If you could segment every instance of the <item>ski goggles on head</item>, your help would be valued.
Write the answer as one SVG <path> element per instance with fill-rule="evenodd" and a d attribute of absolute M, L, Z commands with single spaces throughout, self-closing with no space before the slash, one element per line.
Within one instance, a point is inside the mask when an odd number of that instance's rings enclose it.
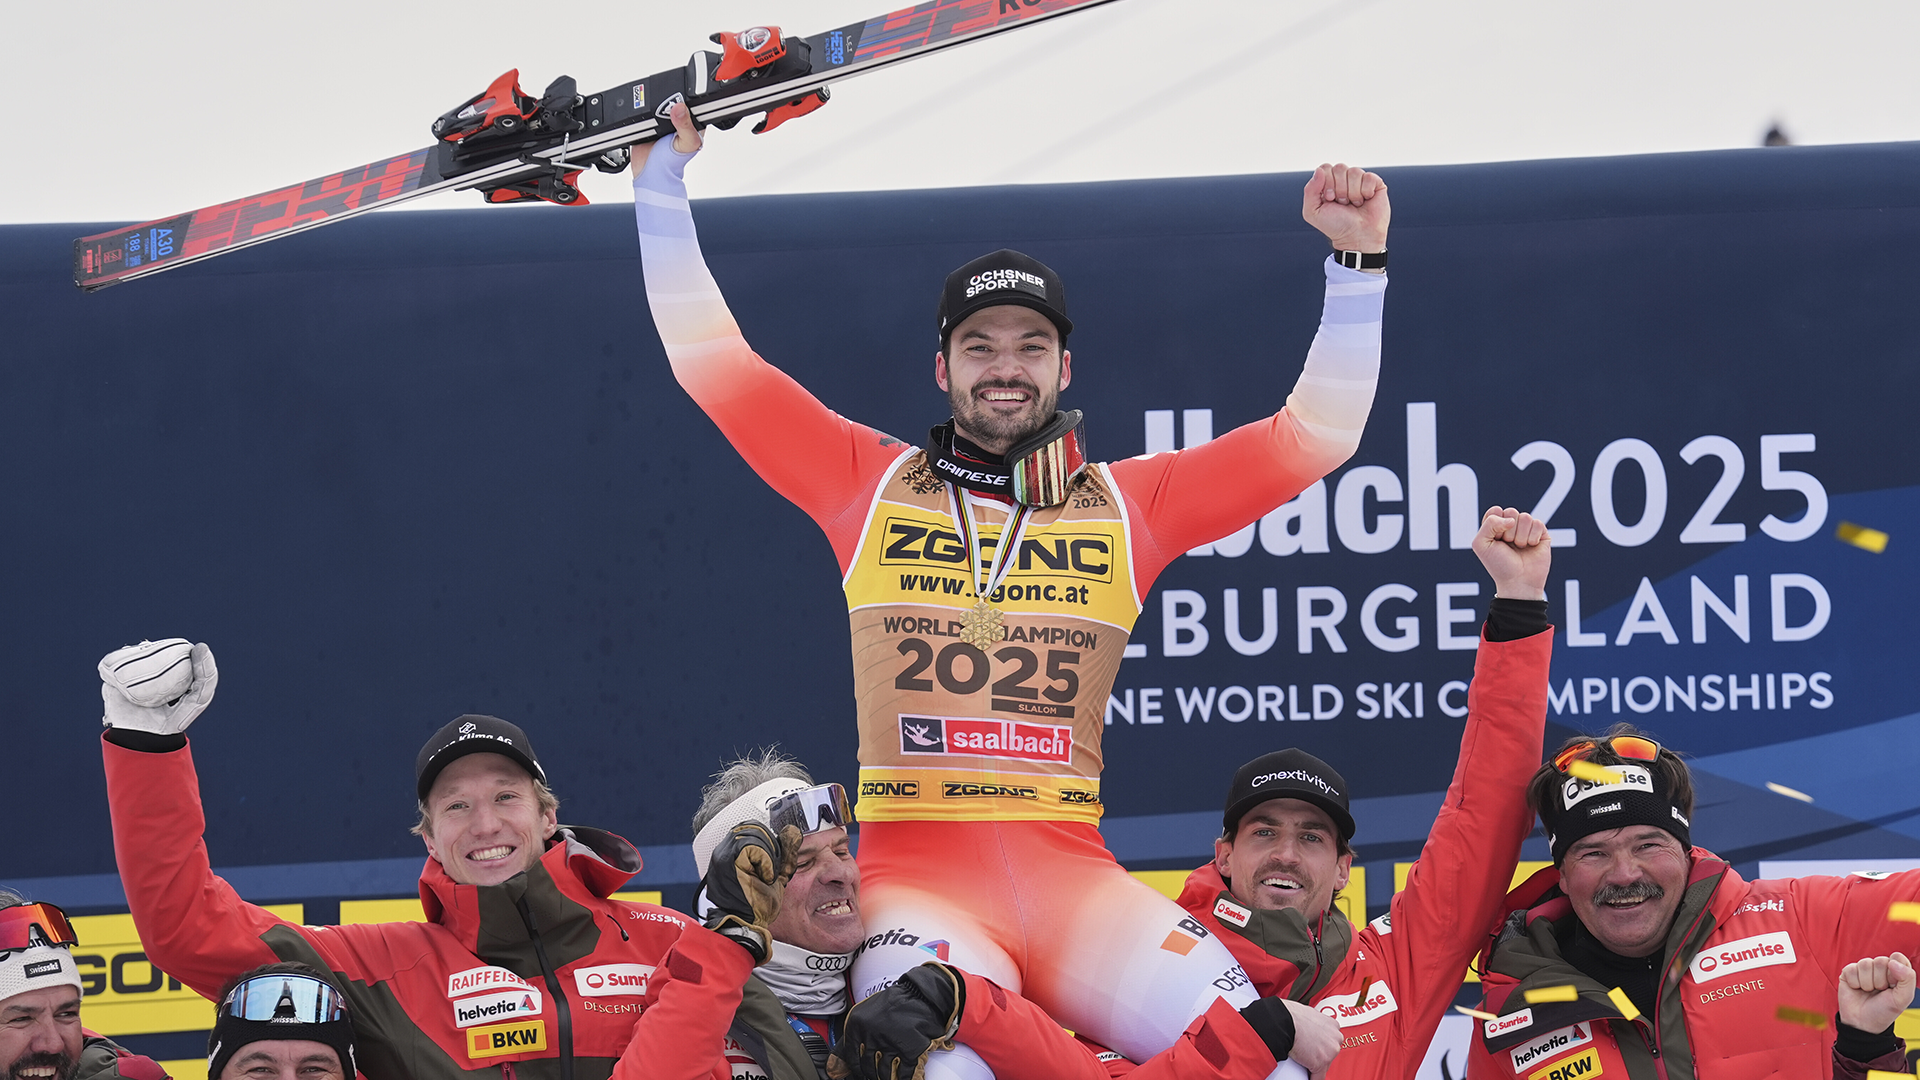
<path fill-rule="evenodd" d="M 59 907 L 48 903 L 24 903 L 0 909 L 0 953 L 44 945 L 73 946 L 78 940 L 67 917 Z"/>
<path fill-rule="evenodd" d="M 320 1024 L 347 1019 L 347 1008 L 343 995 L 329 983 L 311 976 L 291 973 L 269 973 L 255 976 L 238 984 L 220 1004 L 219 1013 L 233 1018 L 259 1022 L 297 1024 Z"/>
<path fill-rule="evenodd" d="M 1662 748 L 1656 741 L 1639 736 L 1615 736 L 1617 737 L 1585 740 L 1568 747 L 1555 756 L 1552 763 L 1557 771 L 1564 772 L 1573 761 L 1588 759 L 1597 748 L 1605 746 L 1622 759 L 1652 762 L 1656 760 Z"/>
<path fill-rule="evenodd" d="M 803 835 L 852 824 L 853 819 L 851 809 L 843 784 L 831 783 L 793 792 L 775 799 L 768 807 L 771 831 L 778 836 L 787 825 L 793 825 Z"/>

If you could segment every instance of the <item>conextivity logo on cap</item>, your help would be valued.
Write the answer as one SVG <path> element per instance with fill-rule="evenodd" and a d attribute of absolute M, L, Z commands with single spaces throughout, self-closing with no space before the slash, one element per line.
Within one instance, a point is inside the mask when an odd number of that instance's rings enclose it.
<path fill-rule="evenodd" d="M 1626 765 L 1607 766 L 1621 776 L 1620 783 L 1599 783 L 1570 776 L 1562 785 L 1563 808 L 1570 810 L 1586 799 L 1596 795 L 1618 795 L 1635 792 L 1650 793 L 1654 790 L 1650 773 L 1642 767 Z"/>
<path fill-rule="evenodd" d="M 1318 788 L 1332 797 L 1340 797 L 1341 793 L 1321 777 L 1301 769 L 1295 769 L 1262 774 L 1253 778 L 1249 786 L 1259 788 L 1271 783 L 1288 780 L 1300 781 Z"/>

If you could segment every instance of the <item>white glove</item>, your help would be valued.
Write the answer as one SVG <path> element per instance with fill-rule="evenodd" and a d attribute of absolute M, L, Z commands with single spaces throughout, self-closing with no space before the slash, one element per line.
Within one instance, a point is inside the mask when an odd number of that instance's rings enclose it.
<path fill-rule="evenodd" d="M 219 679 L 213 656 L 206 644 L 193 645 L 181 637 L 154 642 L 146 641 L 111 652 L 97 665 L 103 684 L 104 726 L 162 734 L 176 734 L 184 731 L 212 700 Z"/>

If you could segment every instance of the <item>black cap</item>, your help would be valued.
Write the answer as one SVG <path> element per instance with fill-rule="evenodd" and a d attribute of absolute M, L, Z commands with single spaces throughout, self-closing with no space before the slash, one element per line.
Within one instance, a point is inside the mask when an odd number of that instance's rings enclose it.
<path fill-rule="evenodd" d="M 525 733 L 516 725 L 496 717 L 478 714 L 467 714 L 457 718 L 441 728 L 423 746 L 416 759 L 417 794 L 423 802 L 439 773 L 451 762 L 466 755 L 481 752 L 501 754 L 521 765 L 537 780 L 546 783 L 546 776 Z"/>
<path fill-rule="evenodd" d="M 1063 342 L 1074 326 L 1067 315 L 1064 286 L 1058 274 L 1044 264 L 1018 251 L 1003 249 L 970 261 L 947 276 L 941 295 L 937 316 L 938 334 L 944 349 L 951 330 L 973 313 L 988 307 L 1011 304 L 1025 306 L 1041 312 L 1057 327 Z"/>
<path fill-rule="evenodd" d="M 1356 827 L 1349 811 L 1349 797 L 1343 777 L 1321 760 L 1297 748 L 1289 748 L 1263 755 L 1243 765 L 1236 771 L 1229 792 L 1223 818 L 1224 834 L 1231 838 L 1244 814 L 1260 803 L 1277 798 L 1299 799 L 1320 807 L 1329 814 L 1339 831 L 1341 840 L 1350 842 Z"/>

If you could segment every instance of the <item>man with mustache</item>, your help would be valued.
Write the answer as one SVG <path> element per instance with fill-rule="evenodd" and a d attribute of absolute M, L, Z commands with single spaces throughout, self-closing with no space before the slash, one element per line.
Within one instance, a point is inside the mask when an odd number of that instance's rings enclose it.
<path fill-rule="evenodd" d="M 1295 747 L 1272 752 L 1241 765 L 1229 787 L 1214 861 L 1191 873 L 1178 900 L 1194 921 L 1227 946 L 1259 994 L 1308 1004 L 1336 1025 L 1331 1065 L 1314 1073 L 1338 1080 L 1401 1080 L 1417 1071 L 1440 1020 L 1455 998 L 1470 961 L 1497 925 L 1522 841 L 1533 824 L 1522 795 L 1543 741 L 1552 643 L 1545 589 L 1552 553 L 1545 523 L 1510 507 L 1487 511 L 1472 547 L 1496 585 L 1477 652 L 1456 773 L 1418 860 L 1384 916 L 1356 928 L 1334 901 L 1350 875 L 1354 827 L 1347 781 L 1327 763 Z M 1131 1080 L 1213 1080 L 1219 1069 L 1186 1044 L 1138 1065 L 1072 1041 L 1017 1000 L 965 975 L 964 1012 L 955 1035 L 991 1065 L 998 1080 L 1089 1080 L 1131 1074 Z M 924 977 L 881 991 L 907 1008 L 875 1010 L 865 1001 L 848 1020 L 850 1039 L 868 1046 L 862 1062 L 900 1060 L 902 1077 L 940 1029 L 905 1025 L 914 1001 L 940 984 Z M 1324 1062 L 1327 1054 L 1295 1051 L 1295 1060 Z M 860 1080 L 888 1076 L 885 1068 L 861 1068 Z"/>
<path fill-rule="evenodd" d="M 860 871 L 852 856 L 847 826 L 852 820 L 845 789 L 839 784 L 816 784 L 801 763 L 770 749 L 728 763 L 702 792 L 702 805 L 693 818 L 695 864 L 708 862 L 717 843 L 742 822 L 756 823 L 776 835 L 797 837 L 794 874 L 786 886 L 779 915 L 769 926 L 772 937 L 771 955 L 745 983 L 742 1000 L 715 1065 L 714 1080 L 825 1080 L 828 1052 L 851 1005 L 847 974 L 865 937 L 860 914 Z"/>
<path fill-rule="evenodd" d="M 852 638 L 860 744 L 860 854 L 869 945 L 854 963 L 855 998 L 889 984 L 929 957 L 915 942 L 943 942 L 954 965 L 1029 997 L 1061 1023 L 1139 1059 L 1167 1050 L 1203 1015 L 1242 1059 L 1282 1057 L 1292 1047 L 1292 1008 L 1278 1001 L 1242 1016 L 1258 999 L 1225 946 L 1172 902 L 1121 870 L 1097 832 L 1104 707 L 1131 630 L 1154 578 L 1179 554 L 1251 524 L 1338 466 L 1357 447 L 1377 382 L 1389 201 L 1381 178 L 1358 167 L 1322 165 L 1302 191 L 1302 216 L 1331 242 L 1322 322 L 1285 409 L 1200 446 L 1103 465 L 1085 461 L 1079 413 L 1055 408 L 1073 376 L 1068 309 L 1059 275 L 1022 252 L 994 251 L 953 271 L 939 292 L 932 376 L 953 410 L 920 448 L 840 417 L 748 347 L 701 255 L 683 175 L 701 140 L 683 108 L 673 110 L 675 137 L 635 151 L 635 196 L 648 302 L 676 378 L 766 482 L 810 514 L 827 533 L 843 575 Z"/>
<path fill-rule="evenodd" d="M 80 1016 L 83 983 L 71 951 L 77 940 L 63 911 L 51 904 L 33 903 L 11 890 L 0 889 L 0 1066 L 8 1080 L 168 1080 L 165 1070 L 150 1058 L 131 1054 L 110 1040 L 83 1028 Z"/>
<path fill-rule="evenodd" d="M 1830 1076 L 1840 1058 L 1843 1075 L 1864 1065 L 1904 1072 L 1903 1054 L 1891 1026 L 1914 989 L 1910 957 L 1920 945 L 1920 924 L 1889 920 L 1891 905 L 1920 899 L 1920 871 L 1747 881 L 1709 850 L 1691 845 L 1694 788 L 1688 766 L 1644 733 L 1623 722 L 1599 737 L 1572 738 L 1532 777 L 1526 797 L 1546 828 L 1554 863 L 1510 892 L 1507 915 L 1483 970 L 1484 1009 L 1495 1016 L 1480 1023 L 1469 1073 L 1476 1078 L 1613 1077 L 1635 1080 L 1688 1076 L 1703 1080 Z"/>

